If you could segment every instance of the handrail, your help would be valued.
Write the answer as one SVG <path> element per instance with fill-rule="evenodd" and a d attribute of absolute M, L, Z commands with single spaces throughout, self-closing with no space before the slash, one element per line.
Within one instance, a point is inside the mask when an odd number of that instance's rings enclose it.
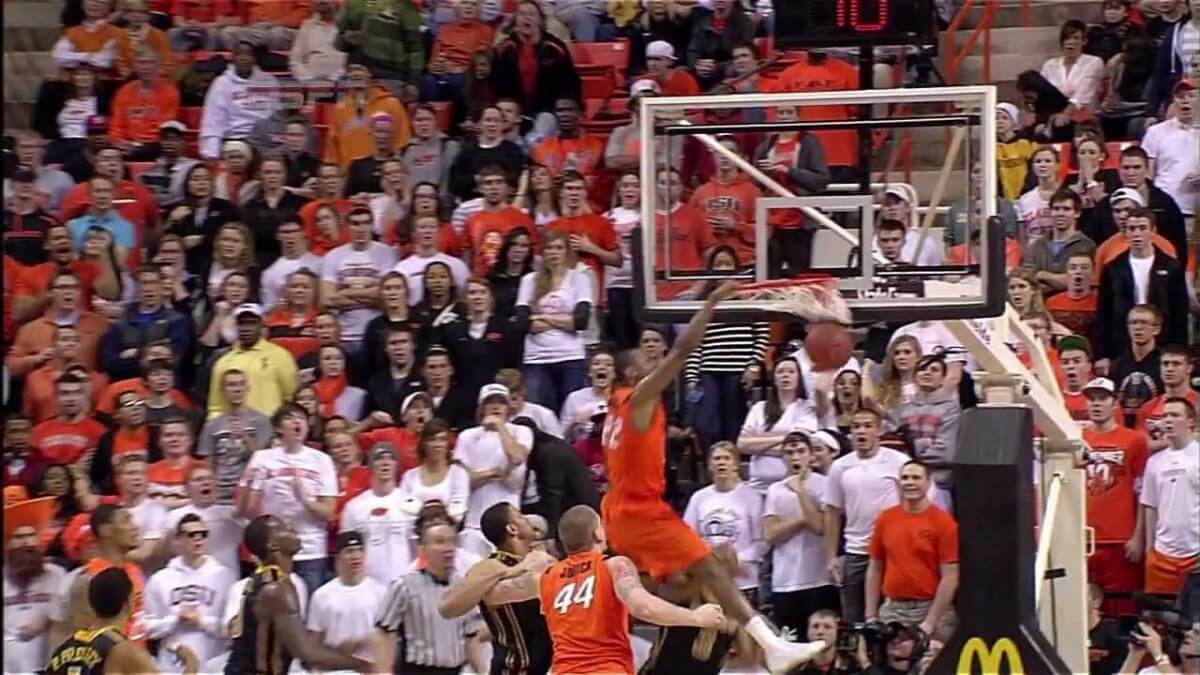
<path fill-rule="evenodd" d="M 975 6 L 975 0 L 967 0 L 944 32 L 944 54 L 947 61 L 945 76 L 948 84 L 952 86 L 958 83 L 958 77 L 964 60 L 972 54 L 979 39 L 984 37 L 983 68 L 982 78 L 986 83 L 991 81 L 991 64 L 990 31 L 1000 4 L 999 0 L 983 0 L 983 10 L 979 22 L 972 30 L 960 50 L 956 49 L 956 38 L 958 30 L 966 20 Z"/>

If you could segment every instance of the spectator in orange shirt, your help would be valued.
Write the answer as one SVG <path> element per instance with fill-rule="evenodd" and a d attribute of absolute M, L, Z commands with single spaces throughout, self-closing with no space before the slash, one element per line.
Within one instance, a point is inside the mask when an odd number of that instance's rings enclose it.
<path fill-rule="evenodd" d="M 592 212 L 587 199 L 587 182 L 583 175 L 573 170 L 568 170 L 562 174 L 559 184 L 560 217 L 547 225 L 546 232 L 557 230 L 568 234 L 571 248 L 581 260 L 589 265 L 594 272 L 597 290 L 604 288 L 604 266 L 621 266 L 622 258 L 613 223 L 603 216 Z"/>
<path fill-rule="evenodd" d="M 158 447 L 156 435 L 146 423 L 146 404 L 140 393 L 133 391 L 125 391 L 118 394 L 110 403 L 110 407 L 116 406 L 112 417 L 117 426 L 111 429 L 102 437 L 89 469 L 89 476 L 93 492 L 106 495 L 114 490 L 113 480 L 114 469 L 126 455 L 139 455 L 148 459 L 151 455 L 151 450 Z"/>
<path fill-rule="evenodd" d="M 824 92 L 859 89 L 857 69 L 844 61 L 816 52 L 809 52 L 807 57 L 784 70 L 775 81 L 774 91 L 787 92 Z M 858 150 L 857 131 L 853 129 L 834 129 L 811 132 L 822 142 L 833 182 L 857 181 Z M 831 120 L 846 120 L 855 118 L 856 106 L 839 104 L 800 107 L 799 116 L 802 121 Z"/>
<path fill-rule="evenodd" d="M 389 114 L 394 133 L 390 146 L 392 150 L 400 150 L 408 143 L 410 136 L 410 124 L 406 109 L 401 103 L 386 87 L 374 83 L 369 69 L 361 62 L 352 61 L 347 67 L 348 90 L 342 100 L 334 108 L 324 151 L 324 161 L 337 163 L 344 170 L 348 168 L 353 160 L 371 156 L 377 145 L 373 138 L 370 121 L 379 113 Z"/>
<path fill-rule="evenodd" d="M 51 304 L 44 315 L 20 327 L 5 362 L 11 376 L 21 376 L 49 362 L 53 356 L 53 343 L 57 327 L 64 325 L 72 326 L 78 331 L 80 343 L 77 354 L 80 363 L 90 369 L 96 369 L 99 345 L 108 325 L 108 321 L 95 313 L 83 310 L 81 304 L 81 282 L 78 276 L 69 270 L 57 272 L 51 283 Z"/>
<path fill-rule="evenodd" d="M 1086 336 L 1091 335 L 1096 318 L 1097 308 L 1097 295 L 1094 290 L 1093 281 L 1093 261 L 1090 255 L 1083 253 L 1074 253 L 1068 256 L 1066 267 L 1067 285 L 1065 290 L 1052 296 L 1045 301 L 1045 307 L 1055 321 L 1068 329 L 1074 334 Z"/>
<path fill-rule="evenodd" d="M 68 28 L 56 43 L 52 52 L 55 62 L 61 67 L 68 67 L 72 64 L 86 63 L 99 70 L 107 71 L 113 69 L 116 63 L 118 41 L 124 31 L 107 20 L 112 10 L 112 0 L 82 0 L 84 19 L 80 25 Z"/>
<path fill-rule="evenodd" d="M 903 464 L 899 476 L 901 503 L 885 510 L 878 516 L 870 544 L 870 558 L 866 579 L 866 620 L 897 621 L 908 624 L 918 624 L 925 634 L 941 640 L 947 640 L 957 624 L 952 604 L 958 585 L 958 529 L 954 519 L 929 500 L 930 472 L 928 466 L 916 459 Z"/>
<path fill-rule="evenodd" d="M 438 100 L 453 101 L 458 99 L 462 91 L 468 69 L 472 67 L 471 55 L 481 49 L 487 49 L 491 46 L 494 35 L 492 27 L 479 19 L 480 0 L 458 0 L 454 5 L 457 19 L 441 27 L 434 42 L 429 56 L 428 71 L 422 78 L 420 85 L 420 96 L 422 101 Z"/>
<path fill-rule="evenodd" d="M 190 424 L 185 417 L 169 417 L 160 425 L 158 445 L 164 458 L 147 466 L 147 477 L 149 484 L 149 496 L 168 509 L 172 509 L 184 506 L 188 503 L 186 480 L 189 471 L 196 465 L 204 465 L 204 460 L 192 456 L 193 436 Z"/>
<path fill-rule="evenodd" d="M 538 245 L 535 226 L 529 216 L 509 203 L 508 198 L 512 188 L 505 168 L 493 164 L 481 168 L 478 175 L 479 190 L 484 201 L 482 210 L 467 219 L 460 248 L 470 251 L 470 266 L 474 275 L 487 276 L 494 266 L 506 235 L 515 228 L 525 228 L 531 235 L 535 249 Z"/>
<path fill-rule="evenodd" d="M 134 71 L 136 60 L 141 51 L 149 51 L 156 55 L 155 66 L 162 77 L 170 77 L 175 64 L 172 49 L 167 35 L 164 31 L 150 25 L 148 8 L 145 0 L 124 0 L 124 10 L 122 14 L 128 23 L 125 29 L 117 38 L 117 53 L 116 62 L 118 78 L 125 79 Z"/>
<path fill-rule="evenodd" d="M 1159 351 L 1159 371 L 1163 386 L 1163 393 L 1151 399 L 1138 409 L 1135 428 L 1149 435 L 1151 451 L 1156 452 L 1169 446 L 1164 433 L 1163 418 L 1166 401 L 1174 397 L 1187 400 L 1200 411 L 1200 393 L 1191 387 L 1191 379 L 1193 368 L 1187 349 L 1180 345 L 1165 345 Z"/>
<path fill-rule="evenodd" d="M 100 439 L 106 428 L 92 416 L 89 401 L 89 386 L 87 376 L 76 371 L 67 371 L 58 377 L 55 386 L 59 409 L 58 416 L 34 426 L 31 444 L 36 456 L 47 462 L 73 465 L 80 462 L 89 462 L 98 445 Z"/>
<path fill-rule="evenodd" d="M 169 11 L 175 25 L 166 32 L 173 50 L 177 52 L 186 52 L 198 49 L 218 49 L 223 46 L 220 42 L 220 30 L 237 22 L 232 0 L 171 0 Z"/>
<path fill-rule="evenodd" d="M 271 51 L 287 51 L 291 48 L 298 28 L 312 13 L 312 0 L 241 0 L 242 15 L 238 24 L 225 27 L 221 32 L 226 45 L 235 45 L 241 41 L 249 41 L 255 44 L 266 45 Z"/>
<path fill-rule="evenodd" d="M 75 325 L 61 325 L 54 328 L 51 358 L 43 365 L 29 373 L 24 379 L 23 412 L 37 424 L 59 415 L 59 406 L 56 389 L 56 382 L 61 374 L 68 371 L 75 371 L 87 376 L 89 380 L 89 398 L 94 408 L 101 394 L 107 386 L 107 378 L 79 363 L 80 333 Z"/>
<path fill-rule="evenodd" d="M 1095 378 L 1084 388 L 1087 404 L 1089 425 L 1083 430 L 1083 438 L 1091 450 L 1085 457 L 1087 480 L 1087 525 L 1095 531 L 1096 550 L 1088 559 L 1088 577 L 1090 582 L 1098 584 L 1106 593 L 1106 613 L 1121 614 L 1136 611 L 1129 596 L 1142 588 L 1142 561 L 1144 553 L 1143 523 L 1138 514 L 1137 491 L 1151 450 L 1144 432 L 1123 427 L 1118 421 L 1119 406 L 1114 383 L 1108 378 Z"/>
<path fill-rule="evenodd" d="M 1091 347 L 1086 338 L 1078 335 L 1071 335 L 1060 338 L 1057 344 L 1059 352 L 1059 362 L 1063 372 L 1062 390 L 1065 406 L 1072 419 L 1081 422 L 1086 422 L 1088 418 L 1087 400 L 1083 392 L 1084 387 L 1093 378 Z"/>
<path fill-rule="evenodd" d="M 699 85 L 695 77 L 685 69 L 674 66 L 678 60 L 672 43 L 663 40 L 656 40 L 647 45 L 646 50 L 647 73 L 660 87 L 662 96 L 694 96 L 702 93 Z"/>
<path fill-rule="evenodd" d="M 703 214 L 693 207 L 682 202 L 683 184 L 679 170 L 673 166 L 660 168 L 658 175 L 658 205 L 655 217 L 656 243 L 655 247 L 656 269 L 661 272 L 670 271 L 703 271 L 706 266 L 705 257 L 709 251 L 717 246 L 718 242 Z M 686 281 L 661 281 L 656 284 L 658 299 L 671 299 L 688 289 L 691 284 Z M 667 265 L 667 250 L 670 246 L 670 266 Z"/>
<path fill-rule="evenodd" d="M 18 322 L 27 321 L 43 313 L 52 300 L 51 285 L 58 273 L 65 271 L 73 273 L 79 280 L 82 305 L 83 310 L 91 310 L 93 295 L 108 301 L 117 301 L 120 297 L 120 275 L 115 258 L 110 251 L 84 252 L 89 257 L 82 259 L 77 256 L 67 225 L 55 224 L 46 229 L 44 242 L 47 252 L 48 261 L 39 265 L 24 268 L 16 282 L 13 294 L 13 319 Z"/>
<path fill-rule="evenodd" d="M 702 213 L 720 244 L 730 246 L 736 253 L 740 264 L 746 264 L 755 258 L 755 234 L 756 200 L 762 196 L 762 192 L 742 174 L 732 160 L 725 155 L 714 151 L 713 155 L 717 169 L 712 179 L 702 185 L 694 192 L 690 201 L 691 206 Z M 724 148 L 740 156 L 741 150 L 734 136 L 723 136 L 718 140 Z"/>
<path fill-rule="evenodd" d="M 136 79 L 123 85 L 117 92 L 113 102 L 113 113 L 110 118 L 110 132 L 112 140 L 129 161 L 152 161 L 157 158 L 161 151 L 159 144 L 161 125 L 179 116 L 180 94 L 174 83 L 159 76 L 159 56 L 151 49 L 142 49 L 137 54 L 133 63 Z"/>
<path fill-rule="evenodd" d="M 559 131 L 558 136 L 549 138 L 540 142 L 530 152 L 531 160 L 546 167 L 553 177 L 557 177 L 565 171 L 576 171 L 588 179 L 590 188 L 604 159 L 605 145 L 600 138 L 584 134 L 580 122 L 581 113 L 579 100 L 569 97 L 559 97 L 555 103 L 555 114 Z"/>

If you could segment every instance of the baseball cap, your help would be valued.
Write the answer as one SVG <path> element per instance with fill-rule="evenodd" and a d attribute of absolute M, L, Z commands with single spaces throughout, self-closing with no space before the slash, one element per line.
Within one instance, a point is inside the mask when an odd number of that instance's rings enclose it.
<path fill-rule="evenodd" d="M 667 59 L 673 61 L 677 60 L 673 45 L 669 42 L 662 40 L 657 40 L 650 43 L 646 49 L 646 59 L 657 58 Z"/>
<path fill-rule="evenodd" d="M 188 131 L 186 125 L 179 121 L 175 120 L 169 120 L 161 124 L 159 128 L 160 134 L 170 131 L 176 132 L 180 134 L 184 134 Z"/>
<path fill-rule="evenodd" d="M 1098 391 L 1102 391 L 1115 396 L 1115 385 L 1112 380 L 1104 377 L 1098 377 L 1088 382 L 1083 388 L 1085 395 L 1089 390 Z"/>
<path fill-rule="evenodd" d="M 364 547 L 365 543 L 363 537 L 360 532 L 352 530 L 340 533 L 335 542 L 335 551 L 340 552 L 349 547 Z"/>
<path fill-rule="evenodd" d="M 656 81 L 649 79 L 639 79 L 632 83 L 630 89 L 630 96 L 635 97 L 648 94 L 656 95 L 661 95 L 661 89 Z"/>
<path fill-rule="evenodd" d="M 373 444 L 370 449 L 369 456 L 369 461 L 372 462 L 383 457 L 389 457 L 394 460 L 399 456 L 395 445 L 389 442 L 384 442 L 380 441 Z"/>
<path fill-rule="evenodd" d="M 884 195 L 887 196 L 893 196 L 909 204 L 911 195 L 899 185 L 889 185 L 885 188 Z"/>
<path fill-rule="evenodd" d="M 1129 200 L 1134 202 L 1138 207 L 1145 207 L 1145 201 L 1140 193 L 1136 189 L 1125 187 L 1121 187 L 1114 191 L 1109 198 L 1110 205 L 1115 203 L 1120 200 Z"/>
<path fill-rule="evenodd" d="M 503 397 L 506 401 L 510 401 L 510 390 L 504 385 L 496 383 L 484 385 L 480 390 L 478 398 L 478 403 L 482 404 L 489 398 L 497 396 Z"/>
<path fill-rule="evenodd" d="M 1057 342 L 1058 350 L 1060 354 L 1070 350 L 1076 350 L 1085 352 L 1090 358 L 1091 354 L 1091 349 L 1090 344 L 1086 338 L 1076 335 L 1070 335 L 1060 338 Z"/>
<path fill-rule="evenodd" d="M 407 395 L 403 400 L 400 410 L 402 416 L 417 398 L 424 398 L 430 405 L 432 408 L 432 400 L 428 393 L 424 391 L 416 391 Z"/>
<path fill-rule="evenodd" d="M 1189 78 L 1185 78 L 1178 81 L 1174 86 L 1172 90 L 1174 96 L 1186 91 L 1194 91 L 1197 89 L 1197 85 L 1195 81 Z"/>
<path fill-rule="evenodd" d="M 109 128 L 109 121 L 107 117 L 100 115 L 92 115 L 87 118 L 86 123 L 86 128 L 87 132 L 107 132 Z"/>
<path fill-rule="evenodd" d="M 263 317 L 263 311 L 260 305 L 256 303 L 243 303 L 236 308 L 234 313 L 235 319 L 245 314 L 251 314 L 260 319 Z"/>

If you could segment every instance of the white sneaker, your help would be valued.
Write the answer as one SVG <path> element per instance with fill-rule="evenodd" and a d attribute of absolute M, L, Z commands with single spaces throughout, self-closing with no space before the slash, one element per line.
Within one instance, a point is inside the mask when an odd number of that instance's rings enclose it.
<path fill-rule="evenodd" d="M 806 663 L 826 648 L 826 642 L 819 640 L 806 643 L 794 643 L 780 639 L 764 649 L 764 653 L 767 669 L 774 675 L 783 675 L 793 669 Z"/>

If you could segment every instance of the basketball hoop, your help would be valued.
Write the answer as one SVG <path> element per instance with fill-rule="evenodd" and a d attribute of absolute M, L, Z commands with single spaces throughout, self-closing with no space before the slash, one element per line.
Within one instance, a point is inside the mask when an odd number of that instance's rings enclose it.
<path fill-rule="evenodd" d="M 839 291 L 836 278 L 825 275 L 807 275 L 793 278 L 753 282 L 740 285 L 734 293 L 735 298 L 744 300 L 767 301 L 779 304 L 777 310 L 803 318 L 811 323 L 830 322 L 846 326 L 851 325 L 852 317 L 849 306 Z"/>

